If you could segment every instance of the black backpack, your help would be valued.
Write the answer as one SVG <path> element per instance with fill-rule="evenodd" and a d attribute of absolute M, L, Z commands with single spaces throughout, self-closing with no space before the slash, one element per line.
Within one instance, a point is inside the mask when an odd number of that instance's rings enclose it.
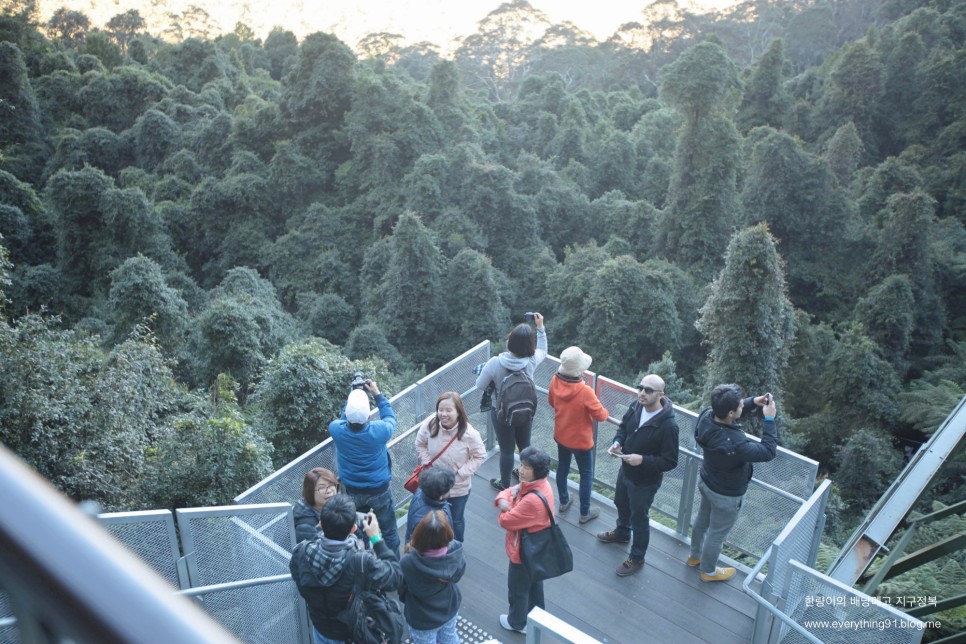
<path fill-rule="evenodd" d="M 403 641 L 407 632 L 407 628 L 401 603 L 383 591 L 368 589 L 368 571 L 371 554 L 363 553 L 355 556 L 358 568 L 353 590 L 347 606 L 339 615 L 339 619 L 347 624 L 350 631 L 351 641 L 355 644 L 397 644 Z"/>
<path fill-rule="evenodd" d="M 503 379 L 498 392 L 498 398 L 497 419 L 506 427 L 517 429 L 527 428 L 531 426 L 537 406 L 537 395 L 534 380 L 523 370 L 512 372 Z"/>

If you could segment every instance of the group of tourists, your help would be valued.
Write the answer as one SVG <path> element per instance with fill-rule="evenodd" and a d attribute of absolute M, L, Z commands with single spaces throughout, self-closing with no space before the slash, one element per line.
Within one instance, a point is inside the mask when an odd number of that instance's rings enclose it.
<path fill-rule="evenodd" d="M 316 644 L 354 641 L 351 597 L 361 589 L 385 593 L 398 592 L 409 637 L 415 642 L 460 642 L 457 627 L 461 598 L 458 583 L 464 572 L 465 511 L 474 476 L 487 454 L 480 432 L 472 426 L 459 393 L 446 391 L 437 398 L 435 411 L 416 431 L 415 450 L 423 469 L 418 472 L 418 487 L 409 505 L 402 554 L 391 490 L 391 463 L 386 445 L 398 424 L 390 403 L 371 379 L 350 391 L 343 414 L 328 427 L 337 451 L 338 474 L 316 467 L 305 474 L 301 498 L 293 508 L 298 542 L 289 568 L 308 607 Z M 549 385 L 547 400 L 554 411 L 554 437 L 557 447 L 556 486 L 550 485 L 551 457 L 530 444 L 535 397 L 534 372 L 547 355 L 547 338 L 543 315 L 534 313 L 509 333 L 506 350 L 478 367 L 477 387 L 489 401 L 489 420 L 499 443 L 499 478 L 491 478 L 498 523 L 506 532 L 508 612 L 498 617 L 503 629 L 525 633 L 528 612 L 544 605 L 543 580 L 531 574 L 521 555 L 521 536 L 547 530 L 558 513 L 568 513 L 573 503 L 567 477 L 573 460 L 578 472 L 579 525 L 599 518 L 599 508 L 591 506 L 595 442 L 594 424 L 610 416 L 584 377 L 593 359 L 578 347 L 569 347 L 560 354 L 560 364 Z M 725 581 L 735 575 L 735 568 L 717 566 L 722 545 L 735 524 L 752 474 L 752 463 L 771 460 L 776 454 L 775 401 L 770 394 L 746 398 L 739 386 L 730 384 L 713 388 L 710 408 L 699 414 L 694 436 L 704 452 L 699 485 L 701 502 L 693 529 L 688 565 L 698 568 L 702 582 Z M 601 543 L 630 544 L 629 555 L 614 572 L 623 578 L 643 569 L 649 538 L 649 511 L 666 473 L 677 466 L 679 439 L 673 406 L 658 375 L 649 373 L 637 384 L 638 395 L 625 412 L 607 453 L 621 461 L 615 488 L 616 527 L 596 534 Z M 764 421 L 761 441 L 748 438 L 737 421 L 757 413 Z M 380 415 L 371 421 L 370 394 Z M 519 466 L 514 469 L 515 451 L 519 450 Z"/>

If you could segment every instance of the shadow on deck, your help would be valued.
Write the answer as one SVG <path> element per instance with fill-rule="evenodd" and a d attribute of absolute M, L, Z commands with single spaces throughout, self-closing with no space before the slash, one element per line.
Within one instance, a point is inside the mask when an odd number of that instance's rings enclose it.
<path fill-rule="evenodd" d="M 721 643 L 750 641 L 754 624 L 755 601 L 741 590 L 742 572 L 726 583 L 707 583 L 700 581 L 697 570 L 686 566 L 688 547 L 672 536 L 652 527 L 645 568 L 635 575 L 621 579 L 613 572 L 626 557 L 629 546 L 600 543 L 595 536 L 597 532 L 613 528 L 616 521 L 616 508 L 594 501 L 601 509 L 601 517 L 582 526 L 578 524 L 578 504 L 576 500 L 570 512 L 558 518 L 574 553 L 574 570 L 565 576 L 545 582 L 546 611 L 603 642 L 635 643 L 644 642 L 698 642 Z M 499 614 L 507 612 L 506 584 L 507 560 L 504 549 L 504 531 L 497 525 L 497 512 L 492 503 L 495 493 L 489 486 L 489 479 L 498 475 L 498 458 L 490 457 L 476 474 L 466 512 L 467 571 L 459 586 L 464 594 L 460 616 L 504 643 L 523 642 L 526 636 L 506 631 L 499 625 Z"/>

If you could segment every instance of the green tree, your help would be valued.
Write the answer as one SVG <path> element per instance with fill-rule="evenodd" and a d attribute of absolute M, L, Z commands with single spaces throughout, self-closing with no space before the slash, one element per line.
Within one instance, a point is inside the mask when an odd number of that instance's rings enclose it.
<path fill-rule="evenodd" d="M 298 40 L 293 33 L 276 26 L 270 32 L 265 40 L 264 49 L 269 61 L 269 73 L 271 78 L 277 81 L 281 80 L 292 68 L 299 53 Z"/>
<path fill-rule="evenodd" d="M 0 322 L 0 398 L 0 440 L 66 494 L 75 499 L 93 499 L 109 510 L 125 510 L 140 506 L 139 488 L 144 471 L 146 449 L 157 433 L 162 418 L 175 403 L 178 395 L 170 372 L 149 336 L 133 337 L 106 353 L 97 347 L 96 338 L 84 338 L 74 332 L 58 330 L 55 322 L 32 315 L 20 318 L 14 328 Z"/>
<path fill-rule="evenodd" d="M 81 44 L 89 31 L 91 26 L 89 17 L 82 12 L 69 9 L 64 6 L 56 10 L 48 21 L 46 27 L 47 32 L 50 37 L 61 41 L 67 48 L 75 48 Z"/>
<path fill-rule="evenodd" d="M 723 115 L 732 103 L 738 77 L 735 68 L 719 45 L 706 42 L 692 47 L 662 72 L 661 97 L 685 115 L 675 152 L 667 205 L 659 229 L 660 237 L 659 248 L 669 259 L 690 267 L 695 274 L 708 278 L 720 267 L 725 243 L 732 227 L 739 219 L 736 170 L 739 164 L 739 135 L 732 121 Z"/>
<path fill-rule="evenodd" d="M 830 85 L 825 95 L 827 111 L 834 124 L 842 124 L 850 120 L 854 123 L 861 139 L 870 153 L 877 154 L 881 143 L 882 135 L 879 120 L 884 89 L 883 82 L 883 66 L 878 54 L 865 39 L 846 46 L 840 51 L 829 75 Z"/>
<path fill-rule="evenodd" d="M 672 282 L 663 264 L 648 262 L 642 265 L 629 255 L 622 255 L 605 261 L 596 268 L 580 313 L 582 320 L 578 325 L 578 343 L 594 357 L 595 369 L 619 380 L 629 379 L 639 372 L 641 366 L 659 358 L 666 349 L 674 353 L 680 346 L 681 320 L 676 309 Z M 646 325 L 639 322 L 646 319 Z"/>
<path fill-rule="evenodd" d="M 932 257 L 930 241 L 931 231 L 936 224 L 934 212 L 935 202 L 930 196 L 920 190 L 910 194 L 896 194 L 890 197 L 881 215 L 882 225 L 875 238 L 875 248 L 869 259 L 869 280 L 880 280 L 896 274 L 906 275 L 910 281 L 915 299 L 915 321 L 912 334 L 910 356 L 925 356 L 937 353 L 941 344 L 946 315 L 942 300 L 938 291 L 936 268 Z"/>
<path fill-rule="evenodd" d="M 9 254 L 4 244 L 4 239 L 2 234 L 0 234 L 0 324 L 2 324 L 8 314 L 9 299 L 7 292 L 11 284 L 10 275 L 10 271 L 13 266 L 9 260 Z"/>
<path fill-rule="evenodd" d="M 234 268 L 229 271 L 222 282 L 210 294 L 210 301 L 206 309 L 200 313 L 197 321 L 195 342 L 197 361 L 197 380 L 206 385 L 214 381 L 218 374 L 230 374 L 240 385 L 239 400 L 244 405 L 252 381 L 269 360 L 294 337 L 294 320 L 282 310 L 273 286 L 250 268 Z"/>
<path fill-rule="evenodd" d="M 149 508 L 203 507 L 230 504 L 235 496 L 272 473 L 272 447 L 252 426 L 238 404 L 236 393 L 237 383 L 222 374 L 213 385 L 210 399 L 202 394 L 191 394 L 185 410 L 168 418 L 147 458 L 145 495 Z"/>
<path fill-rule="evenodd" d="M 824 156 L 830 168 L 841 186 L 848 186 L 855 171 L 860 165 L 864 156 L 864 146 L 854 124 L 850 121 L 844 125 L 839 127 L 827 143 Z"/>
<path fill-rule="evenodd" d="M 313 338 L 288 344 L 267 366 L 252 396 L 252 407 L 256 410 L 257 428 L 275 445 L 274 459 L 276 467 L 281 467 L 328 437 L 327 427 L 330 422 L 340 416 L 353 373 L 361 372 L 385 386 L 388 375 L 384 361 L 370 359 L 354 361 L 341 354 L 337 347 L 326 341 Z"/>
<path fill-rule="evenodd" d="M 345 345 L 345 354 L 353 360 L 363 360 L 367 358 L 375 358 L 385 361 L 394 372 L 400 372 L 409 364 L 396 347 L 389 342 L 384 331 L 379 325 L 371 323 L 365 323 L 352 330 Z"/>
<path fill-rule="evenodd" d="M 765 53 L 758 61 L 745 88 L 736 118 L 736 124 L 740 131 L 745 133 L 757 126 L 769 126 L 777 129 L 782 125 L 785 112 L 789 106 L 789 98 L 783 89 L 784 45 L 782 39 L 774 39 Z"/>
<path fill-rule="evenodd" d="M 836 460 L 836 469 L 835 478 L 842 492 L 844 499 L 857 505 L 859 509 L 864 510 L 871 507 L 897 475 L 901 467 L 901 460 L 888 435 L 880 430 L 863 428 L 858 430 L 849 437 L 839 451 Z"/>
<path fill-rule="evenodd" d="M 297 54 L 295 65 L 282 81 L 280 102 L 285 119 L 293 128 L 310 127 L 323 124 L 331 127 L 340 124 L 350 105 L 353 87 L 352 81 L 355 58 L 351 50 L 334 35 L 313 32 L 303 40 Z"/>
<path fill-rule="evenodd" d="M 707 389 L 721 383 L 739 383 L 746 391 L 754 393 L 771 392 L 781 401 L 784 389 L 784 375 L 795 333 L 793 309 L 786 290 L 783 261 L 777 251 L 777 242 L 763 223 L 735 233 L 728 246 L 724 267 L 711 286 L 709 297 L 701 309 L 697 326 L 709 351 L 707 370 Z"/>
<path fill-rule="evenodd" d="M 854 249 L 849 203 L 824 161 L 809 154 L 800 143 L 786 134 L 768 129 L 755 130 L 761 137 L 752 148 L 742 196 L 744 210 L 751 222 L 766 222 L 779 243 L 778 249 L 788 268 L 787 277 L 791 299 L 798 305 L 808 310 L 834 311 L 837 300 L 849 293 L 851 280 L 839 270 Z M 814 252 L 819 246 L 824 250 L 820 255 Z"/>
<path fill-rule="evenodd" d="M 915 321 L 915 300 L 911 283 L 906 275 L 892 275 L 870 289 L 866 296 L 859 300 L 855 309 L 855 318 L 861 323 L 867 335 L 880 346 L 883 354 L 896 369 L 899 374 L 904 373 L 908 365 L 907 354 Z"/>
<path fill-rule="evenodd" d="M 381 306 L 375 314 L 377 322 L 386 330 L 387 338 L 404 354 L 419 362 L 431 364 L 444 358 L 438 350 L 438 337 L 446 327 L 444 321 L 445 317 L 443 281 L 445 272 L 445 261 L 430 232 L 415 213 L 403 213 L 394 228 L 389 247 L 389 257 L 382 282 L 376 287 L 377 299 Z"/>
<path fill-rule="evenodd" d="M 150 259 L 140 255 L 126 260 L 111 273 L 111 287 L 107 297 L 114 334 L 114 342 L 121 342 L 143 323 L 149 326 L 166 354 L 171 357 L 177 357 L 184 344 L 188 307 L 180 293 L 167 284 L 160 266 Z"/>
<path fill-rule="evenodd" d="M 445 298 L 443 309 L 447 318 L 446 328 L 454 330 L 448 337 L 452 339 L 446 345 L 447 353 L 452 356 L 458 355 L 480 340 L 499 337 L 506 329 L 510 315 L 500 288 L 502 278 L 485 255 L 471 249 L 463 249 L 453 259 L 449 260 L 443 279 Z"/>
<path fill-rule="evenodd" d="M 297 316 L 307 328 L 310 334 L 317 337 L 324 338 L 336 344 L 343 345 L 348 338 L 349 334 L 356 325 L 358 314 L 357 310 L 342 297 L 334 293 L 327 293 L 320 295 L 313 293 L 301 293 L 296 297 L 298 306 Z"/>
<path fill-rule="evenodd" d="M 109 273 L 127 258 L 139 252 L 160 260 L 169 250 L 169 244 L 157 212 L 139 189 L 116 189 L 113 180 L 97 169 L 86 168 L 76 172 L 59 172 L 52 177 L 48 185 L 48 200 L 56 221 L 58 266 L 65 275 L 68 289 L 83 295 L 107 292 Z"/>
<path fill-rule="evenodd" d="M 130 9 L 122 13 L 116 15 L 111 18 L 106 25 L 107 29 L 124 53 L 128 53 L 128 46 L 137 35 L 145 31 L 146 27 L 146 23 L 137 9 Z"/>
<path fill-rule="evenodd" d="M 7 146 L 33 142 L 41 135 L 40 118 L 36 96 L 31 85 L 23 55 L 19 48 L 13 43 L 0 41 L 0 149 L 10 150 Z"/>
<path fill-rule="evenodd" d="M 824 373 L 821 379 L 821 394 L 828 410 L 833 411 L 836 418 L 836 434 L 848 435 L 862 427 L 890 428 L 898 416 L 898 407 L 895 403 L 896 394 L 900 391 L 900 381 L 895 370 L 881 355 L 881 349 L 857 327 L 849 326 L 842 334 L 836 347 L 832 350 Z"/>

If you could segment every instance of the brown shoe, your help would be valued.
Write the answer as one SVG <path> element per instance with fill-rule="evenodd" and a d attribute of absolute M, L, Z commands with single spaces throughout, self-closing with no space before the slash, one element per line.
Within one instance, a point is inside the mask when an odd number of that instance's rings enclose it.
<path fill-rule="evenodd" d="M 628 558 L 618 566 L 615 572 L 619 576 L 628 576 L 639 571 L 644 565 L 644 560 L 638 561 Z"/>
<path fill-rule="evenodd" d="M 630 543 L 630 537 L 620 537 L 615 529 L 607 532 L 601 532 L 596 535 L 598 540 L 605 543 Z"/>
<path fill-rule="evenodd" d="M 686 564 L 691 567 L 697 567 L 700 563 L 701 559 L 699 558 L 694 558 L 689 556 L 686 561 Z"/>

